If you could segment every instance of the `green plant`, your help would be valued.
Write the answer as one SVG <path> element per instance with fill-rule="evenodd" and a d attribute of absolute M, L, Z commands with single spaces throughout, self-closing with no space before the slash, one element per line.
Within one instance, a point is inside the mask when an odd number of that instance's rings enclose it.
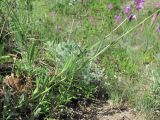
<path fill-rule="evenodd" d="M 22 112 L 25 108 L 30 112 L 23 118 L 31 117 L 32 119 L 41 117 L 46 114 L 52 109 L 57 109 L 65 107 L 65 105 L 71 102 L 75 99 L 77 100 L 82 99 L 91 99 L 94 95 L 105 94 L 105 90 L 107 86 L 106 76 L 104 74 L 104 70 L 102 70 L 100 66 L 96 62 L 91 62 L 84 64 L 87 59 L 86 54 L 89 58 L 89 53 L 84 53 L 83 48 L 73 42 L 64 42 L 57 44 L 51 44 L 50 42 L 45 44 L 46 48 L 47 48 L 43 54 L 44 58 L 42 60 L 40 55 L 41 51 L 37 52 L 38 51 L 35 45 L 33 44 L 29 48 L 27 52 L 22 52 L 22 59 L 17 59 L 15 65 L 15 70 L 17 75 L 25 74 L 32 77 L 33 85 L 34 89 L 32 91 L 29 95 L 22 94 L 19 96 L 12 99 L 12 95 L 8 90 L 8 95 L 5 96 L 5 102 L 6 108 L 4 111 L 3 118 L 7 119 L 17 117 L 22 117 L 22 114 L 16 111 L 20 109 Z M 12 107 L 7 103 L 7 99 L 12 101 Z M 9 110 L 10 107 L 13 110 Z M 36 54 L 36 60 L 35 56 Z M 52 74 L 49 73 L 52 72 Z"/>
<path fill-rule="evenodd" d="M 138 19 L 134 21 L 128 21 L 128 18 L 124 18 L 122 11 L 123 3 L 129 1 L 111 0 L 93 0 L 95 1 L 87 0 L 83 1 L 79 0 L 18 0 L 14 1 L 8 0 L 1 0 L 0 5 L 0 83 L 2 83 L 5 76 L 13 73 L 18 77 L 23 76 L 32 78 L 32 88 L 28 93 L 22 92 L 17 96 L 14 96 L 12 92 L 12 88 L 9 88 L 4 96 L 3 119 L 12 119 L 17 118 L 22 119 L 57 118 L 57 117 L 63 109 L 67 109 L 66 106 L 71 103 L 82 99 L 85 100 L 100 97 L 108 98 L 104 94 L 109 95 L 110 99 L 119 103 L 128 102 L 135 106 L 137 106 L 138 110 L 143 110 L 147 113 L 151 112 L 156 113 L 159 109 L 159 72 L 158 68 L 153 72 L 159 61 L 159 36 L 154 30 L 154 25 L 151 29 L 149 20 L 152 16 L 151 11 L 149 12 L 145 10 L 141 12 L 135 12 L 139 14 L 144 14 L 137 17 Z M 114 15 L 119 14 L 125 19 L 118 25 L 114 21 Z M 10 69 L 9 63 L 12 69 L 4 74 L 1 74 L 5 66 Z M 108 9 L 108 4 L 111 3 L 115 6 L 112 10 Z M 153 66 L 148 68 L 147 66 Z M 151 79 L 153 76 L 154 80 Z"/>

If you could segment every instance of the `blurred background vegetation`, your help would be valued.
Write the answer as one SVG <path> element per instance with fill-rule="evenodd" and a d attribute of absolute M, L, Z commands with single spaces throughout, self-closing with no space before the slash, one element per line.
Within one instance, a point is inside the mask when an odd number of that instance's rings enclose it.
<path fill-rule="evenodd" d="M 112 100 L 115 105 L 120 105 L 125 102 L 133 107 L 137 111 L 141 111 L 146 114 L 148 119 L 157 119 L 160 114 L 160 69 L 160 34 L 155 30 L 159 22 L 156 22 L 151 28 L 150 24 L 151 18 L 147 19 L 144 23 L 126 35 L 124 34 L 127 32 L 153 13 L 157 10 L 152 6 L 146 4 L 145 9 L 140 12 L 135 10 L 134 11 L 137 15 L 137 19 L 132 21 L 127 20 L 114 31 L 113 31 L 120 23 L 115 23 L 115 15 L 120 15 L 123 21 L 126 17 L 123 11 L 123 7 L 128 4 L 132 3 L 132 1 L 123 0 L 13 0 L 0 0 L 0 81 L 1 85 L 0 100 L 0 104 L 4 103 L 0 109 L 1 115 L 1 119 L 8 120 L 33 119 L 43 119 L 54 118 L 52 119 L 74 118 L 68 110 L 72 103 L 79 107 L 79 101 L 89 101 L 95 99 Z M 113 4 L 113 10 L 108 9 L 108 4 Z M 102 49 L 106 47 L 108 44 L 109 47 L 99 55 Z M 120 40 L 114 44 L 118 37 Z M 17 85 L 16 80 L 19 87 L 14 87 Z M 28 81 L 32 81 L 30 85 Z"/>

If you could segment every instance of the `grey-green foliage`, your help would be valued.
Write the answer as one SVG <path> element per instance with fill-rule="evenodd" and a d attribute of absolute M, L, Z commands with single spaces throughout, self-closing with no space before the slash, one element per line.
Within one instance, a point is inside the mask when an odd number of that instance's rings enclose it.
<path fill-rule="evenodd" d="M 29 100 L 22 104 L 30 104 L 32 112 L 31 116 L 35 117 L 39 117 L 41 114 L 45 114 L 51 110 L 51 109 L 60 108 L 64 105 L 70 102 L 74 99 L 78 99 L 85 98 L 89 99 L 93 96 L 98 94 L 104 92 L 106 80 L 106 76 L 97 61 L 98 60 L 92 61 L 88 61 L 88 60 L 94 52 L 87 52 L 81 45 L 74 42 L 62 42 L 58 44 L 53 43 L 48 41 L 48 42 L 44 43 L 43 49 L 39 49 L 33 45 L 29 48 L 27 52 L 23 52 L 22 59 L 16 61 L 16 68 L 17 74 L 21 74 L 23 71 L 31 76 L 32 75 L 36 77 L 33 80 L 34 87 Z M 48 74 L 48 71 L 51 71 L 55 74 Z M 12 112 L 6 112 L 9 113 L 17 113 L 14 111 Z M 55 101 L 52 104 L 51 101 Z M 24 109 L 21 106 L 20 109 Z M 18 103 L 14 104 L 17 105 Z"/>
<path fill-rule="evenodd" d="M 75 91 L 74 92 L 72 95 L 75 97 L 78 95 L 85 97 L 88 97 L 93 95 L 98 89 L 96 88 L 99 88 L 101 83 L 103 82 L 105 83 L 106 76 L 104 75 L 104 71 L 105 70 L 101 69 L 100 65 L 95 62 L 97 61 L 93 61 L 89 62 L 86 64 L 84 63 L 86 62 L 88 57 L 92 57 L 88 55 L 92 55 L 94 53 L 88 53 L 84 50 L 82 49 L 80 45 L 79 45 L 74 42 L 62 42 L 58 44 L 52 45 L 53 44 L 49 42 L 47 45 L 49 47 L 47 47 L 50 53 L 50 56 L 54 57 L 55 60 L 58 67 L 57 68 L 60 74 L 64 77 L 71 80 L 71 91 Z"/>
<path fill-rule="evenodd" d="M 80 48 L 76 43 L 70 42 L 62 42 L 58 44 L 54 44 L 49 42 L 47 44 L 48 47 L 47 47 L 52 54 L 54 54 L 56 62 L 59 64 L 64 64 L 64 62 L 68 60 L 68 59 L 72 57 L 76 57 L 76 56 L 81 54 L 81 52 Z"/>
<path fill-rule="evenodd" d="M 84 54 L 88 57 L 90 56 L 88 55 L 93 55 L 93 53 L 88 53 L 85 54 L 84 52 L 84 50 L 82 50 L 80 45 L 79 45 L 74 42 L 61 42 L 61 43 L 54 45 L 53 44 L 53 48 L 50 44 L 51 49 L 50 47 L 49 50 L 52 50 L 54 55 L 55 55 L 55 59 L 57 64 L 59 64 L 60 68 L 61 69 L 63 68 L 60 67 L 63 67 L 63 66 L 67 61 L 73 57 L 78 58 L 80 59 L 76 59 L 75 64 L 77 64 L 77 67 L 82 65 L 83 63 L 84 61 L 85 63 L 85 58 Z M 76 76 L 81 76 L 80 78 L 85 80 L 88 81 L 95 81 L 93 80 L 97 81 L 102 79 L 103 77 L 104 79 L 104 72 L 103 72 L 104 70 L 100 68 L 99 64 L 98 64 L 94 61 L 90 61 L 89 63 L 82 68 L 81 72 Z M 82 57 L 80 57 L 81 55 Z M 83 53 L 83 56 L 82 55 Z"/>

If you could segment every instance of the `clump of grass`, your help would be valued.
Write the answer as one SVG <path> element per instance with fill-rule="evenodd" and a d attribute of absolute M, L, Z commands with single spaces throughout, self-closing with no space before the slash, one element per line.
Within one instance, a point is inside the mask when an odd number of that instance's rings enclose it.
<path fill-rule="evenodd" d="M 33 91 L 29 94 L 23 94 L 18 96 L 13 99 L 11 93 L 6 94 L 4 98 L 6 102 L 4 104 L 6 110 L 4 110 L 3 118 L 7 119 L 8 118 L 15 118 L 20 117 L 24 119 L 29 118 L 38 118 L 43 116 L 45 117 L 50 110 L 56 109 L 62 109 L 67 104 L 71 102 L 76 99 L 76 100 L 83 99 L 91 99 L 97 93 L 102 95 L 107 93 L 103 93 L 106 86 L 104 85 L 106 78 L 103 71 L 97 63 L 93 62 L 89 62 L 85 65 L 86 59 L 86 54 L 82 49 L 82 48 L 73 42 L 66 42 L 68 43 L 63 42 L 58 44 L 54 44 L 50 43 L 46 43 L 44 53 L 40 50 L 38 53 L 38 49 L 34 44 L 29 47 L 28 51 L 22 54 L 22 59 L 17 59 L 15 65 L 15 72 L 18 76 L 24 73 L 27 73 L 27 76 L 31 76 L 33 80 Z M 10 105 L 5 99 L 12 100 L 12 108 Z M 19 113 L 17 110 L 25 111 L 23 113 Z M 25 112 L 28 112 L 27 115 L 24 115 Z M 27 109 L 27 111 L 24 110 Z M 36 55 L 36 60 L 35 58 Z"/>
<path fill-rule="evenodd" d="M 114 23 L 114 17 L 117 13 L 123 17 L 127 17 L 122 13 L 122 5 L 118 0 L 109 1 L 102 0 L 100 3 L 98 0 L 85 2 L 64 0 L 58 1 L 19 1 L 13 2 L 9 0 L 2 0 L 1 5 L 0 12 L 3 16 L 0 22 L 1 28 L 0 39 L 0 60 L 1 64 L 6 65 L 9 61 L 11 65 L 11 69 L 8 74 L 13 73 L 17 76 L 25 75 L 32 78 L 33 88 L 29 93 L 22 93 L 15 97 L 10 90 L 6 92 L 4 99 L 4 103 L 2 115 L 2 119 L 12 119 L 16 118 L 25 119 L 33 119 L 46 118 L 52 116 L 53 118 L 70 103 L 76 100 L 85 99 L 85 100 L 99 97 L 106 98 L 105 94 L 118 103 L 127 102 L 137 107 L 137 110 L 143 110 L 152 114 L 156 114 L 159 109 L 159 73 L 158 67 L 155 69 L 158 64 L 159 60 L 157 56 L 159 51 L 159 44 L 156 33 L 153 34 L 154 29 L 146 26 L 142 29 L 139 27 L 146 22 L 149 24 L 148 20 L 152 15 L 146 18 L 150 12 L 136 21 L 132 21 L 125 19 L 112 31 L 113 27 L 117 26 L 117 23 Z M 148 64 L 152 66 L 152 62 L 156 66 L 150 67 L 151 72 L 150 76 L 147 76 L 144 69 Z M 111 2 L 114 6 L 113 10 L 108 10 L 107 6 Z M 1 81 L 3 81 L 4 75 L 0 75 Z M 110 30 L 112 32 L 106 36 L 106 35 Z M 139 23 L 141 18 L 145 19 Z M 145 91 L 140 89 L 145 88 Z"/>

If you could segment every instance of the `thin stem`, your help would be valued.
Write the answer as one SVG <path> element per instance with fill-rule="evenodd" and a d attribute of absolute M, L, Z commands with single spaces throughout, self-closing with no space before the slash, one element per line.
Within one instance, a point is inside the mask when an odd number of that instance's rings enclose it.
<path fill-rule="evenodd" d="M 114 29 L 107 35 L 105 36 L 105 40 L 107 38 L 120 27 L 128 18 L 125 18 L 127 19 L 123 19 L 125 20 L 123 21 Z"/>
<path fill-rule="evenodd" d="M 106 39 L 111 35 L 113 34 L 111 33 L 114 33 L 121 25 L 122 27 L 123 22 L 124 24 L 128 18 L 125 18 L 120 24 L 107 35 L 104 37 L 104 41 Z M 93 45 L 92 46 L 90 49 L 92 49 L 101 43 L 101 41 L 99 41 Z"/>

